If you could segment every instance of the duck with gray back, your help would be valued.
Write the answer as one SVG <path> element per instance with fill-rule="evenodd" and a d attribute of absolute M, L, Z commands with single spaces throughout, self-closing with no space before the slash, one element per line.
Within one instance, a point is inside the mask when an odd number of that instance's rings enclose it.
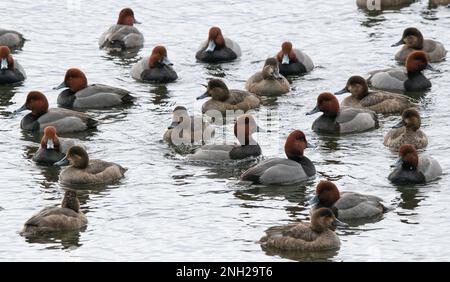
<path fill-rule="evenodd" d="M 241 51 L 240 47 L 237 43 L 230 39 L 223 36 L 220 27 L 211 27 L 209 31 L 207 41 L 203 42 L 200 47 L 196 54 L 196 59 L 203 62 L 214 63 L 227 62 L 235 60 L 241 56 Z"/>
<path fill-rule="evenodd" d="M 0 46 L 6 46 L 10 48 L 11 50 L 20 49 L 23 47 L 25 40 L 22 34 L 18 32 L 17 31 L 0 28 Z"/>
<path fill-rule="evenodd" d="M 276 96 L 290 92 L 290 86 L 288 80 L 284 76 L 280 74 L 279 69 L 279 65 L 278 61 L 274 58 L 268 58 L 265 62 L 263 70 L 256 73 L 249 78 L 246 83 L 246 90 L 252 93 L 263 96 Z"/>
<path fill-rule="evenodd" d="M 298 49 L 294 49 L 291 42 L 284 42 L 281 47 L 281 51 L 279 51 L 276 57 L 280 65 L 280 73 L 285 76 L 294 75 L 299 75 L 307 73 L 313 70 L 314 65 L 310 57 L 306 54 Z"/>
<path fill-rule="evenodd" d="M 165 83 L 174 81 L 178 78 L 177 74 L 172 67 L 173 63 L 168 59 L 167 51 L 164 46 L 156 46 L 152 51 L 151 55 L 142 59 L 134 65 L 131 69 L 131 76 L 135 79 L 141 81 L 149 81 Z"/>
<path fill-rule="evenodd" d="M 428 144 L 428 139 L 426 134 L 420 129 L 421 125 L 421 117 L 419 112 L 415 108 L 411 108 L 405 110 L 402 115 L 401 121 L 397 124 L 385 135 L 383 144 L 388 147 L 394 150 L 398 150 L 402 144 L 409 144 L 413 145 L 417 149 L 421 149 L 425 148 Z"/>
<path fill-rule="evenodd" d="M 9 47 L 5 46 L 0 46 L 0 84 L 11 84 L 15 83 L 20 82 L 26 79 L 26 74 L 23 68 L 18 61 L 14 59 L 10 52 Z"/>

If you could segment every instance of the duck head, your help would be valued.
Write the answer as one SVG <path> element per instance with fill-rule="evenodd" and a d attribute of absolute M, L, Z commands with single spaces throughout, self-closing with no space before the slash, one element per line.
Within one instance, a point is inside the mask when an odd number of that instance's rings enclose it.
<path fill-rule="evenodd" d="M 320 94 L 317 99 L 317 103 L 315 108 L 306 114 L 307 115 L 311 115 L 319 112 L 323 112 L 323 115 L 330 117 L 336 117 L 338 114 L 340 109 L 338 100 L 337 99 L 332 93 L 326 92 Z"/>
<path fill-rule="evenodd" d="M 225 47 L 225 41 L 220 28 L 218 27 L 211 27 L 209 31 L 208 38 L 208 45 L 206 49 L 205 48 L 205 52 L 212 52 L 217 49 L 221 49 L 221 48 Z"/>
<path fill-rule="evenodd" d="M 399 152 L 399 158 L 394 167 L 402 167 L 403 169 L 410 170 L 414 170 L 417 168 L 418 164 L 418 157 L 417 152 L 414 146 L 409 144 L 404 144 L 400 147 Z"/>
<path fill-rule="evenodd" d="M 166 65 L 170 66 L 174 64 L 170 62 L 167 55 L 167 51 L 165 47 L 163 46 L 156 46 L 152 51 L 152 53 L 149 59 L 149 64 L 150 68 L 158 67 L 157 66 L 158 64 L 162 65 Z"/>
<path fill-rule="evenodd" d="M 290 42 L 283 42 L 281 46 L 281 50 L 277 55 L 277 60 L 282 64 L 288 64 L 292 62 L 296 62 L 297 60 L 296 54 L 295 54 L 292 43 Z"/>
<path fill-rule="evenodd" d="M 283 77 L 279 72 L 279 65 L 278 61 L 274 58 L 269 58 L 267 59 L 266 59 L 264 67 L 262 73 L 264 79 L 274 80 L 277 79 L 282 79 Z"/>
<path fill-rule="evenodd" d="M 207 88 L 205 93 L 197 98 L 197 100 L 202 99 L 209 97 L 210 97 L 215 100 L 222 101 L 222 102 L 227 100 L 228 99 L 230 95 L 229 90 L 225 83 L 222 80 L 218 79 L 211 79 L 206 87 Z"/>
<path fill-rule="evenodd" d="M 67 190 L 64 195 L 64 197 L 61 206 L 62 208 L 66 208 L 71 209 L 78 213 L 79 212 L 80 204 L 80 203 L 77 197 L 77 193 L 76 192 L 71 190 Z"/>
<path fill-rule="evenodd" d="M 86 75 L 80 70 L 76 68 L 71 68 L 66 71 L 66 72 L 64 80 L 61 84 L 54 88 L 55 89 L 68 88 L 73 92 L 75 93 L 87 87 L 88 83 Z"/>
<path fill-rule="evenodd" d="M 306 140 L 306 136 L 305 135 L 302 131 L 298 130 L 294 130 L 294 131 L 290 133 L 286 140 L 284 150 L 285 148 L 285 153 L 288 158 L 293 160 L 297 160 L 303 157 L 304 149 L 307 148 L 314 147 Z"/>
<path fill-rule="evenodd" d="M 81 169 L 85 169 L 88 167 L 89 163 L 89 157 L 87 153 L 84 148 L 75 145 L 75 146 L 70 147 L 65 157 L 61 160 L 53 164 L 59 166 L 70 165 L 75 168 Z"/>
<path fill-rule="evenodd" d="M 118 19 L 117 24 L 121 25 L 125 25 L 132 26 L 135 24 L 140 24 L 140 22 L 135 19 L 134 13 L 132 9 L 130 8 L 125 8 L 120 11 Z"/>
<path fill-rule="evenodd" d="M 256 132 L 261 132 L 265 131 L 261 129 L 257 124 L 255 120 L 252 115 L 245 114 L 238 117 L 234 125 L 234 134 L 235 136 L 239 141 L 241 145 L 255 145 L 256 143 L 251 137 L 252 134 Z"/>
<path fill-rule="evenodd" d="M 40 145 L 41 143 L 41 148 L 46 149 L 51 149 L 59 151 L 60 147 L 60 143 L 59 139 L 57 135 L 56 128 L 53 126 L 47 126 L 44 130 L 44 135 L 41 140 Z"/>
<path fill-rule="evenodd" d="M 323 181 L 320 181 L 316 188 L 316 195 L 311 199 L 309 203 L 312 205 L 318 205 L 330 208 L 339 200 L 340 196 L 339 190 L 335 184 L 331 182 L 326 180 L 321 180 Z"/>
<path fill-rule="evenodd" d="M 366 96 L 368 95 L 369 91 L 367 82 L 363 77 L 359 76 L 353 76 L 348 79 L 348 80 L 345 87 L 340 91 L 339 91 L 333 94 L 338 95 L 339 95 L 350 92 L 352 96 L 360 100 Z"/>
<path fill-rule="evenodd" d="M 5 46 L 0 46 L 0 70 L 13 69 L 14 69 L 14 61 L 12 55 L 11 56 L 9 47 Z"/>
<path fill-rule="evenodd" d="M 189 115 L 187 109 L 183 106 L 178 106 L 174 108 L 172 115 L 172 122 L 168 128 L 168 129 L 172 129 L 176 127 L 184 121 L 184 120 L 189 119 Z"/>
<path fill-rule="evenodd" d="M 402 38 L 396 43 L 392 45 L 392 47 L 399 46 L 404 44 L 410 48 L 412 48 L 418 50 L 424 49 L 423 48 L 424 39 L 422 34 L 417 28 L 411 27 L 410 28 L 406 28 L 403 33 Z"/>
<path fill-rule="evenodd" d="M 48 101 L 44 94 L 38 91 L 32 91 L 28 93 L 26 101 L 24 105 L 18 109 L 13 112 L 16 113 L 27 110 L 31 110 L 31 114 L 37 117 L 38 117 L 46 113 L 47 113 L 49 106 Z"/>
<path fill-rule="evenodd" d="M 347 227 L 348 225 L 342 222 L 337 219 L 332 211 L 328 208 L 321 208 L 314 210 L 311 217 L 311 229 L 317 233 L 321 233 L 327 231 L 328 229 L 333 230 L 338 226 Z"/>
<path fill-rule="evenodd" d="M 415 51 L 411 53 L 410 53 L 407 58 L 405 63 L 406 69 L 408 73 L 415 73 L 420 72 L 426 69 L 434 70 L 430 64 L 428 62 L 428 56 L 425 52 L 421 51 Z"/>
<path fill-rule="evenodd" d="M 402 119 L 399 123 L 394 126 L 392 128 L 396 128 L 407 127 L 405 128 L 413 131 L 417 131 L 420 127 L 421 125 L 421 117 L 419 112 L 414 108 L 408 108 L 410 109 L 405 109 L 402 114 Z"/>

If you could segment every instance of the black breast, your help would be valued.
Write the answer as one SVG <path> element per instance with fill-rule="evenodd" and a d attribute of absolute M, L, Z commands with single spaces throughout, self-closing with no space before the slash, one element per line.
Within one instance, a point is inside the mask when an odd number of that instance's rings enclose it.
<path fill-rule="evenodd" d="M 338 134 L 340 133 L 340 128 L 338 123 L 337 123 L 335 118 L 331 118 L 323 115 L 321 116 L 315 120 L 312 126 L 312 130 L 319 133 Z"/>
<path fill-rule="evenodd" d="M 176 80 L 178 77 L 176 73 L 173 69 L 172 67 L 165 65 L 159 65 L 158 67 L 152 68 L 147 69 L 142 72 L 141 77 L 142 80 L 150 81 L 163 82 L 170 82 Z"/>
<path fill-rule="evenodd" d="M 425 178 L 423 174 L 416 170 L 408 170 L 401 167 L 397 167 L 388 177 L 388 178 L 392 183 L 401 185 L 406 184 L 416 184 L 425 183 Z"/>
<path fill-rule="evenodd" d="M 246 145 L 244 146 L 240 146 L 233 148 L 230 152 L 230 158 L 233 159 L 244 159 L 248 157 L 256 157 L 260 155 L 261 155 L 261 149 L 259 145 Z"/>
<path fill-rule="evenodd" d="M 58 151 L 50 149 L 44 149 L 40 148 L 33 157 L 32 160 L 38 163 L 38 164 L 47 165 L 52 165 L 56 162 L 60 161 L 66 155 Z"/>
<path fill-rule="evenodd" d="M 9 84 L 19 82 L 24 80 L 25 78 L 21 72 L 16 69 L 12 70 L 8 70 L 1 70 L 0 73 L 0 84 Z"/>
<path fill-rule="evenodd" d="M 219 49 L 217 49 L 212 52 L 205 52 L 203 51 L 207 48 L 206 47 L 196 53 L 196 59 L 205 62 L 215 63 L 220 62 L 235 60 L 237 57 L 236 53 L 234 51 L 227 47 Z"/>
<path fill-rule="evenodd" d="M 279 72 L 283 75 L 298 75 L 303 74 L 307 72 L 306 67 L 300 62 L 292 62 L 288 64 L 280 64 L 279 67 Z"/>
<path fill-rule="evenodd" d="M 408 78 L 405 82 L 404 84 L 406 92 L 407 91 L 423 91 L 432 87 L 431 82 L 421 73 L 408 73 Z"/>
<path fill-rule="evenodd" d="M 60 93 L 57 99 L 57 104 L 62 107 L 67 108 L 72 108 L 75 100 L 75 93 L 69 89 L 66 89 Z"/>
<path fill-rule="evenodd" d="M 40 128 L 40 126 L 37 120 L 38 118 L 30 113 L 26 115 L 25 116 L 21 122 L 21 128 L 25 130 L 32 131 L 38 131 Z"/>

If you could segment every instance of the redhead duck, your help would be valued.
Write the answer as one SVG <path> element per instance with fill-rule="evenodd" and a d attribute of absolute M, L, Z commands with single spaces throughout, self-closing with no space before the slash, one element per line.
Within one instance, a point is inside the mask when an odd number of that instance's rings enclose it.
<path fill-rule="evenodd" d="M 251 115 L 240 115 L 237 119 L 234 125 L 234 134 L 239 141 L 240 144 L 230 145 L 206 145 L 196 150 L 194 154 L 188 156 L 189 160 L 209 160 L 213 161 L 220 160 L 239 160 L 251 157 L 256 157 L 261 155 L 261 149 L 259 145 L 252 137 L 253 133 L 262 131 L 254 119 Z"/>
<path fill-rule="evenodd" d="M 392 68 L 381 70 L 373 71 L 369 73 L 368 84 L 374 88 L 386 90 L 407 91 L 423 91 L 432 87 L 431 82 L 421 73 L 425 69 L 433 69 L 428 63 L 427 55 L 422 51 L 414 51 L 408 55 L 406 62 L 406 68 Z"/>
<path fill-rule="evenodd" d="M 407 58 L 409 54 L 415 51 L 422 51 L 426 53 L 428 61 L 432 63 L 441 61 L 445 59 L 447 51 L 442 43 L 429 39 L 424 39 L 422 34 L 417 28 L 411 27 L 405 29 L 403 33 L 402 38 L 396 43 L 392 45 L 392 47 L 404 45 L 401 49 L 395 56 L 395 59 L 399 62 L 403 64 Z"/>
<path fill-rule="evenodd" d="M 236 90 L 235 89 L 229 90 L 225 83 L 219 79 L 211 79 L 206 87 L 207 89 L 205 93 L 197 98 L 197 100 L 206 98 L 211 96 L 211 99 L 205 102 L 202 106 L 202 112 L 208 114 L 208 111 L 214 111 L 213 116 L 217 110 L 223 115 L 229 110 L 234 111 L 238 110 L 247 111 L 251 109 L 258 108 L 260 105 L 260 99 L 253 94 L 246 91 Z"/>
<path fill-rule="evenodd" d="M 330 209 L 326 208 L 320 208 L 312 212 L 311 223 L 297 223 L 280 226 L 272 227 L 265 231 L 266 235 L 260 239 L 260 243 L 264 249 L 271 249 L 281 251 L 305 251 L 309 252 L 333 250 L 340 248 L 340 240 L 333 230 L 338 226 L 346 227 L 348 225 L 338 220 Z"/>
<path fill-rule="evenodd" d="M 388 177 L 389 180 L 395 184 L 415 184 L 426 183 L 432 181 L 436 179 L 442 175 L 442 169 L 438 162 L 434 159 L 430 157 L 423 157 L 423 156 L 419 158 L 416 150 L 414 146 L 409 144 L 404 144 L 400 146 L 399 153 L 399 159 L 394 166 L 395 168 Z"/>
<path fill-rule="evenodd" d="M 290 75 L 298 75 L 303 74 L 309 72 L 314 68 L 314 64 L 308 55 L 298 49 L 294 49 L 291 42 L 284 42 L 281 47 L 283 49 L 275 56 L 280 64 L 280 73 L 285 76 Z"/>
<path fill-rule="evenodd" d="M 258 95 L 271 96 L 284 94 L 290 92 L 290 86 L 288 80 L 283 76 L 279 72 L 279 66 L 278 61 L 274 58 L 268 58 L 265 62 L 265 64 L 262 71 L 256 73 L 249 78 L 246 83 L 246 90 L 250 92 Z"/>
<path fill-rule="evenodd" d="M 6 46 L 10 48 L 11 49 L 20 49 L 24 44 L 25 40 L 22 34 L 16 31 L 12 30 L 8 30 L 0 28 L 0 46 Z"/>
<path fill-rule="evenodd" d="M 26 79 L 26 74 L 23 68 L 18 61 L 14 59 L 10 53 L 10 49 L 6 46 L 0 46 L 0 84 L 10 84 L 22 81 Z"/>
<path fill-rule="evenodd" d="M 59 106 L 67 108 L 92 109 L 105 108 L 118 106 L 130 103 L 136 99 L 126 90 L 102 84 L 95 84 L 89 85 L 85 74 L 80 70 L 76 68 L 71 68 L 66 71 L 64 80 L 60 85 L 54 88 L 55 89 L 67 88 L 59 94 L 57 101 Z"/>
<path fill-rule="evenodd" d="M 369 91 L 366 80 L 360 76 L 351 76 L 348 80 L 345 88 L 334 95 L 338 95 L 350 92 L 351 96 L 347 97 L 341 102 L 341 106 L 345 107 L 360 108 L 364 108 L 382 114 L 401 114 L 405 109 L 416 106 L 414 103 L 413 99 L 407 96 L 400 94 L 378 91 Z"/>
<path fill-rule="evenodd" d="M 31 112 L 24 117 L 21 122 L 21 128 L 30 131 L 43 131 L 45 127 L 53 125 L 59 133 L 67 133 L 83 131 L 97 127 L 98 122 L 89 115 L 84 113 L 79 112 L 66 109 L 54 108 L 49 109 L 48 101 L 44 94 L 38 91 L 32 91 L 28 93 L 25 104 L 20 108 L 15 111 L 16 113 L 27 110 L 31 110 Z"/>
<path fill-rule="evenodd" d="M 314 205 L 313 210 L 324 207 L 330 208 L 338 219 L 343 221 L 350 220 L 379 217 L 385 212 L 387 211 L 386 207 L 382 204 L 383 200 L 376 196 L 368 195 L 352 192 L 340 192 L 334 183 L 327 181 L 320 181 L 316 188 L 316 195 L 311 199 L 310 204 Z"/>
<path fill-rule="evenodd" d="M 71 164 L 70 166 L 62 170 L 59 176 L 60 182 L 64 184 L 107 184 L 112 183 L 124 177 L 124 173 L 128 170 L 117 164 L 100 160 L 90 160 L 88 155 L 84 148 L 80 146 L 72 146 L 68 151 L 65 158 L 55 163 L 55 165 L 63 166 Z"/>
<path fill-rule="evenodd" d="M 134 79 L 142 81 L 171 82 L 175 81 L 178 77 L 172 66 L 173 65 L 169 60 L 167 56 L 167 49 L 163 46 L 156 46 L 152 51 L 151 57 L 146 57 L 141 60 L 134 65 L 131 70 L 131 75 Z"/>
<path fill-rule="evenodd" d="M 32 160 L 40 164 L 48 165 L 52 165 L 56 162 L 64 158 L 69 148 L 77 144 L 77 140 L 65 138 L 60 138 L 57 134 L 56 128 L 52 126 L 47 126 L 44 130 L 44 134 L 42 138 L 40 143 L 40 147 L 33 157 Z"/>
<path fill-rule="evenodd" d="M 196 59 L 203 62 L 207 62 L 212 63 L 232 61 L 236 59 L 241 56 L 241 50 L 239 45 L 235 42 L 230 39 L 223 36 L 220 27 L 211 27 L 209 31 L 208 38 L 200 47 L 196 54 Z"/>
<path fill-rule="evenodd" d="M 23 236 L 30 236 L 53 232 L 69 231 L 74 230 L 78 230 L 87 225 L 88 221 L 85 215 L 80 210 L 80 204 L 75 191 L 66 191 L 62 202 L 61 207 L 47 207 L 27 220 L 20 234 Z"/>
<path fill-rule="evenodd" d="M 324 112 L 321 116 L 315 120 L 312 126 L 313 131 L 321 133 L 336 134 L 344 134 L 361 132 L 376 128 L 378 127 L 378 118 L 375 112 L 365 109 L 351 108 L 345 107 L 340 109 L 338 100 L 332 93 L 323 93 L 318 96 L 316 107 L 306 115 L 311 115 L 320 112 Z"/>
<path fill-rule="evenodd" d="M 113 25 L 105 32 L 101 36 L 99 40 L 99 45 L 101 49 L 105 49 L 109 51 L 120 51 L 135 50 L 143 47 L 144 38 L 141 32 L 135 27 L 132 25 L 140 23 L 135 19 L 133 10 L 129 8 L 125 8 L 120 11 L 118 20 L 117 24 Z"/>
<path fill-rule="evenodd" d="M 376 10 L 397 9 L 410 5 L 418 0 L 379 0 L 375 1 L 371 0 L 357 0 L 356 3 L 359 9 Z"/>
<path fill-rule="evenodd" d="M 188 145 L 201 144 L 205 141 L 209 140 L 214 136 L 215 130 L 209 123 L 204 121 L 202 116 L 189 116 L 188 112 L 186 108 L 182 106 L 177 106 L 173 111 L 172 123 L 170 125 L 167 129 L 163 137 L 165 141 L 172 145 Z"/>
<path fill-rule="evenodd" d="M 294 130 L 288 137 L 285 144 L 285 153 L 288 159 L 280 158 L 273 158 L 263 161 L 244 172 L 240 179 L 243 181 L 248 181 L 255 183 L 269 185 L 285 185 L 292 184 L 308 180 L 315 176 L 316 170 L 314 165 L 308 158 L 303 155 L 304 149 L 311 146 L 307 141 L 304 133 L 299 130 Z"/>
<path fill-rule="evenodd" d="M 402 115 L 402 120 L 396 125 L 385 135 L 384 140 L 384 145 L 391 148 L 395 150 L 399 149 L 401 145 L 405 144 L 409 144 L 414 145 L 416 149 L 420 149 L 425 148 L 428 144 L 428 139 L 426 134 L 420 129 L 421 123 L 421 118 L 419 113 L 416 109 L 412 108 L 404 111 Z"/>

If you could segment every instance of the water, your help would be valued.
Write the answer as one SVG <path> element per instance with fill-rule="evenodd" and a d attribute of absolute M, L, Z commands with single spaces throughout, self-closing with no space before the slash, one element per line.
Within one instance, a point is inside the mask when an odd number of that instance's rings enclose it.
<path fill-rule="evenodd" d="M 450 197 L 447 188 L 450 176 L 446 173 L 440 180 L 423 186 L 395 187 L 386 180 L 396 156 L 382 145 L 384 133 L 398 121 L 397 117 L 382 117 L 380 130 L 338 138 L 320 137 L 309 129 L 316 116 L 304 116 L 314 106 L 317 95 L 324 91 L 340 90 L 350 75 L 395 65 L 393 56 L 397 49 L 388 46 L 398 41 L 405 26 L 416 26 L 428 37 L 449 43 L 450 9 L 442 8 L 430 10 L 424 0 L 401 10 L 369 15 L 357 9 L 353 0 L 331 4 L 314 1 L 228 1 L 221 3 L 214 1 L 127 1 L 143 24 L 138 26 L 145 36 L 145 46 L 136 58 L 122 59 L 109 56 L 97 48 L 98 36 L 116 21 L 118 11 L 124 6 L 122 1 L 37 1 L 23 0 L 10 2 L 2 1 L 2 27 L 20 30 L 29 40 L 15 56 L 27 70 L 28 78 L 21 86 L 0 88 L 0 153 L 0 194 L 0 260 L 51 260 L 62 261 L 97 260 L 282 261 L 290 259 L 348 261 L 448 260 L 450 256 L 450 215 L 447 208 Z M 257 115 L 260 124 L 273 132 L 258 135 L 265 157 L 282 156 L 284 140 L 291 129 L 302 129 L 317 148 L 304 151 L 318 169 L 318 178 L 304 185 L 271 188 L 243 186 L 237 183 L 238 176 L 249 165 L 191 165 L 162 142 L 162 136 L 171 119 L 171 111 L 175 105 L 185 105 L 192 112 L 199 112 L 202 102 L 194 100 L 204 89 L 200 84 L 213 77 L 223 78 L 231 88 L 243 88 L 246 79 L 259 69 L 267 57 L 275 54 L 284 40 L 289 40 L 310 55 L 317 66 L 313 72 L 292 81 L 292 93 L 266 102 Z M 136 105 L 123 110 L 91 111 L 101 122 L 97 132 L 82 137 L 92 157 L 116 162 L 129 168 L 125 179 L 116 185 L 79 191 L 83 209 L 90 223 L 83 232 L 30 241 L 18 235 L 23 223 L 41 208 L 60 203 L 64 188 L 58 182 L 58 169 L 37 166 L 29 159 L 38 146 L 34 139 L 20 130 L 21 115 L 11 115 L 12 111 L 22 105 L 29 90 L 42 90 L 55 108 L 58 91 L 51 89 L 62 81 L 66 69 L 75 66 L 85 71 L 90 83 L 104 83 L 128 89 L 138 97 Z M 381 197 L 392 209 L 381 221 L 337 231 L 342 243 L 339 251 L 326 254 L 282 257 L 265 253 L 256 242 L 268 227 L 306 219 L 308 215 L 307 201 L 319 180 L 326 178 L 334 181 L 341 190 L 368 193 Z M 426 72 L 433 84 L 432 90 L 421 96 L 420 107 L 423 118 L 423 128 L 430 140 L 426 153 L 438 159 L 445 171 L 450 167 L 448 137 L 450 130 L 448 109 L 450 82 L 444 77 L 450 70 L 450 65 L 447 61 L 434 65 L 441 72 Z M 165 45 L 180 79 L 168 85 L 154 85 L 135 82 L 129 73 L 132 64 L 158 44 Z M 194 61 L 195 51 L 211 25 L 220 25 L 225 35 L 239 42 L 244 54 L 239 61 L 211 67 Z M 224 128 L 230 133 L 231 124 Z"/>

